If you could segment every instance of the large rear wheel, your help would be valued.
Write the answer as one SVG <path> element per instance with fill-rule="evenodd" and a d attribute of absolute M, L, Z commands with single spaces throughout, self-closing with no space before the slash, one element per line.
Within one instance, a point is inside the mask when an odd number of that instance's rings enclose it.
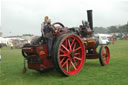
<path fill-rule="evenodd" d="M 67 76 L 71 75 L 75 75 L 76 74 L 80 71 L 83 66 L 85 58 L 85 49 L 82 42 L 78 36 L 74 34 L 66 34 L 68 35 L 63 35 L 57 39 L 57 41 L 54 46 L 55 52 L 54 51 L 54 56 L 55 64 L 58 71 Z"/>

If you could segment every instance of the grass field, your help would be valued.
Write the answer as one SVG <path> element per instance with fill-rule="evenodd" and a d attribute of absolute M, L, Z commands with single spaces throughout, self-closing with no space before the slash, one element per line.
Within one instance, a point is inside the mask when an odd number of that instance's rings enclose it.
<path fill-rule="evenodd" d="M 31 70 L 28 69 L 26 73 L 24 74 L 22 73 L 23 63 L 23 57 L 21 54 L 21 49 L 15 49 L 11 50 L 10 48 L 4 48 L 0 49 L 2 50 L 2 59 L 0 62 L 0 85 L 128 85 L 128 40 L 121 40 L 123 41 L 117 40 L 114 45 L 109 45 L 111 55 L 110 64 L 104 67 L 100 66 L 99 61 L 98 59 L 94 60 L 86 60 L 86 61 L 83 68 L 82 69 L 79 74 L 73 76 L 67 77 L 65 77 L 63 76 L 54 69 L 48 72 L 39 74 L 39 72 Z"/>

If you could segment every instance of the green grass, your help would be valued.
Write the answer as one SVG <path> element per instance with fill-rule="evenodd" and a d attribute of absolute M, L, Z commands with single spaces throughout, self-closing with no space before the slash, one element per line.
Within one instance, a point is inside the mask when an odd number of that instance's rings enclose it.
<path fill-rule="evenodd" d="M 32 70 L 28 69 L 27 73 L 23 74 L 22 72 L 23 64 L 23 57 L 21 54 L 21 49 L 15 49 L 11 50 L 10 48 L 2 48 L 2 59 L 0 62 L 0 85 L 127 85 L 128 83 L 128 40 L 121 40 L 123 41 L 117 40 L 114 45 L 109 45 L 111 56 L 110 62 L 109 65 L 105 66 L 104 67 L 100 66 L 99 61 L 98 59 L 94 60 L 86 60 L 86 61 L 83 68 L 82 69 L 79 74 L 73 76 L 67 77 L 65 77 L 63 76 L 54 69 L 48 72 L 40 74 L 39 72 Z"/>

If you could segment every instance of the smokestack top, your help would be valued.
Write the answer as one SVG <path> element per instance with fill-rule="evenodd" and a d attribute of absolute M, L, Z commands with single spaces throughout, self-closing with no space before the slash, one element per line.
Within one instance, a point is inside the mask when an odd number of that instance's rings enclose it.
<path fill-rule="evenodd" d="M 91 11 L 92 13 L 92 10 L 87 10 L 87 12 Z"/>
<path fill-rule="evenodd" d="M 89 25 L 93 32 L 93 19 L 92 14 L 92 10 L 87 10 L 87 16 L 89 24 Z"/>

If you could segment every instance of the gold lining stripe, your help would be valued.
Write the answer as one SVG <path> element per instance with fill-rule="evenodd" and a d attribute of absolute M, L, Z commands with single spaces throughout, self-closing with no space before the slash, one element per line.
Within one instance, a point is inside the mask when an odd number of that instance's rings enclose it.
<path fill-rule="evenodd" d="M 88 40 L 88 42 L 96 42 L 96 40 Z"/>
<path fill-rule="evenodd" d="M 40 51 L 40 55 L 42 55 L 46 53 L 44 51 Z"/>

